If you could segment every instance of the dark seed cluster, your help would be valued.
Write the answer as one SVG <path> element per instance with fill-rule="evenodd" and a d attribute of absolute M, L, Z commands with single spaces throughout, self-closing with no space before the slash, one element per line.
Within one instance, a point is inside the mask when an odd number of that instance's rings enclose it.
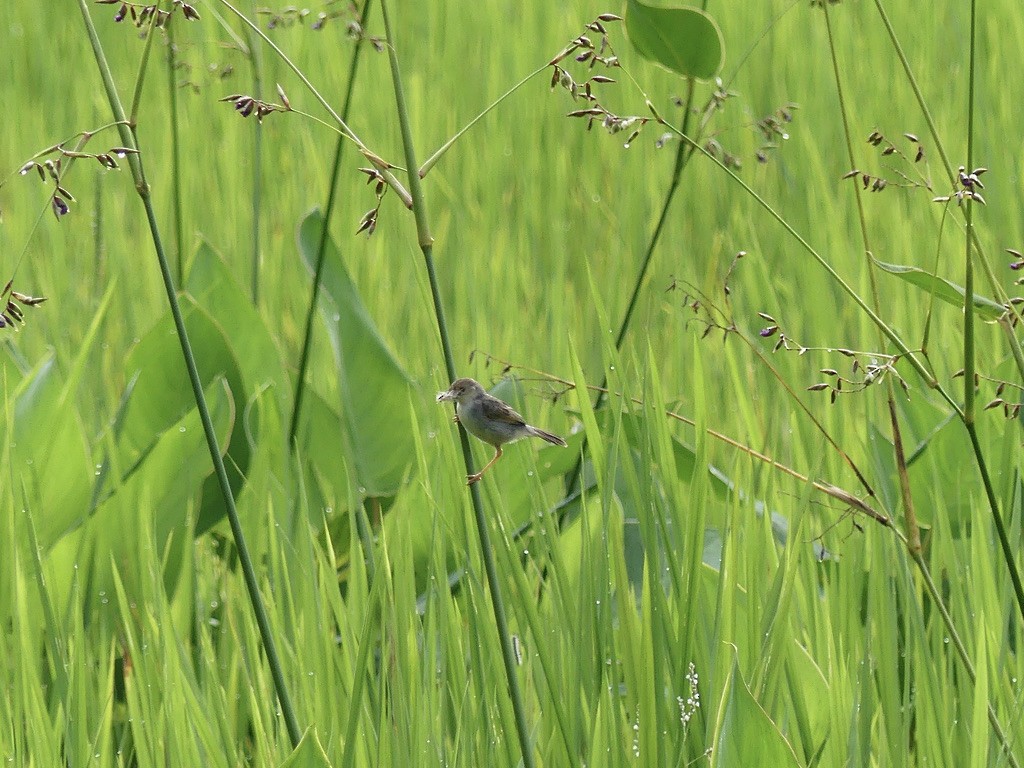
<path fill-rule="evenodd" d="M 588 131 L 598 124 L 611 134 L 631 131 L 624 145 L 628 148 L 637 137 L 643 127 L 656 117 L 642 116 L 618 115 L 601 104 L 597 92 L 599 86 L 616 82 L 614 78 L 601 74 L 591 74 L 598 66 L 606 70 L 621 66 L 607 34 L 607 23 L 622 20 L 617 14 L 603 13 L 586 25 L 583 33 L 569 42 L 565 48 L 548 63 L 552 67 L 551 90 L 559 87 L 569 92 L 574 101 L 582 100 L 588 103 L 587 107 L 569 112 L 566 117 L 586 119 Z M 567 59 L 586 69 L 586 79 L 576 80 L 566 67 Z M 599 35 L 599 41 L 595 42 L 594 37 Z"/>
<path fill-rule="evenodd" d="M 904 392 L 909 396 L 909 386 L 895 368 L 901 356 L 861 352 L 841 348 L 834 351 L 852 360 L 850 375 L 844 375 L 834 368 L 820 368 L 819 373 L 825 376 L 826 380 L 807 387 L 808 391 L 816 392 L 827 391 L 830 395 L 830 403 L 834 404 L 839 395 L 860 392 L 872 385 L 880 383 L 887 376 L 893 376 Z"/>
<path fill-rule="evenodd" d="M 1024 394 L 1024 388 L 1019 384 L 999 379 L 992 378 L 974 373 L 974 390 L 980 390 L 982 382 L 992 383 L 996 385 L 994 397 L 984 406 L 983 410 L 989 410 L 1000 409 L 1005 419 L 1015 419 L 1019 417 L 1023 405 L 1018 401 Z M 1007 390 L 1016 393 L 1017 402 L 1010 402 L 1006 400 Z M 961 369 L 954 374 L 952 378 L 960 378 L 964 376 L 965 370 Z"/>
<path fill-rule="evenodd" d="M 721 143 L 715 138 L 710 138 L 704 144 L 704 149 L 709 155 L 718 160 L 727 168 L 738 171 L 742 168 L 743 162 L 740 156 L 725 149 Z M 767 156 L 765 153 L 763 161 L 767 161 Z M 759 154 L 759 160 L 763 156 Z"/>
<path fill-rule="evenodd" d="M 277 88 L 278 97 L 282 100 L 279 104 L 264 101 L 248 95 L 240 94 L 233 94 L 223 98 L 218 101 L 233 103 L 235 109 L 242 117 L 246 118 L 254 114 L 259 122 L 262 123 L 263 118 L 274 112 L 292 112 L 290 102 L 282 86 L 278 83 Z"/>
<path fill-rule="evenodd" d="M 176 58 L 173 66 L 178 76 L 177 86 L 182 89 L 187 89 L 194 94 L 201 94 L 204 88 L 232 78 L 236 72 L 234 64 L 227 62 L 210 62 L 203 66 L 196 66 L 182 58 Z M 179 49 L 175 45 L 175 52 L 177 55 Z"/>
<path fill-rule="evenodd" d="M 645 102 L 650 115 L 621 115 L 605 106 L 599 96 L 600 86 L 616 83 L 615 79 L 602 72 L 622 66 L 608 35 L 608 23 L 622 20 L 618 15 L 608 13 L 600 15 L 584 27 L 583 33 L 570 41 L 549 63 L 552 68 L 551 89 L 560 88 L 568 92 L 575 101 L 584 100 L 587 106 L 568 112 L 567 117 L 587 120 L 587 131 L 598 125 L 613 135 L 629 131 L 623 147 L 629 148 L 646 125 L 652 122 L 667 124 L 650 101 Z M 790 138 L 785 127 L 792 119 L 796 104 L 789 103 L 749 124 L 763 136 L 763 142 L 755 154 L 759 163 L 769 162 L 771 151 L 777 148 L 777 141 Z M 693 113 L 699 115 L 702 130 L 735 94 L 727 88 L 721 78 L 715 78 L 714 88 L 705 105 L 693 108 Z M 738 171 L 742 166 L 741 158 L 724 147 L 713 135 L 704 142 L 702 149 L 728 168 Z M 665 131 L 656 141 L 656 147 L 661 148 L 677 138 L 677 134 Z M 677 97 L 672 102 L 678 107 L 686 106 L 684 100 Z M 583 75 L 572 73 L 569 68 L 584 69 Z"/>
<path fill-rule="evenodd" d="M 4 305 L 0 315 L 0 329 L 11 328 L 15 329 L 24 324 L 24 307 L 34 307 L 46 301 L 46 297 L 35 297 L 13 290 L 13 280 L 7 282 L 0 294 L 0 304 Z"/>
<path fill-rule="evenodd" d="M 723 344 L 727 341 L 729 334 L 739 332 L 727 311 L 730 291 L 728 281 L 738 261 L 746 255 L 746 251 L 739 251 L 736 256 L 723 284 L 726 306 L 724 310 L 720 307 L 702 291 L 687 280 L 673 277 L 666 292 L 684 290 L 683 305 L 693 315 L 687 322 L 688 328 L 691 323 L 704 327 L 700 339 L 705 339 L 715 331 L 721 331 Z"/>
<path fill-rule="evenodd" d="M 114 20 L 117 24 L 129 18 L 136 27 L 140 28 L 150 23 L 157 28 L 165 27 L 175 12 L 180 11 L 185 19 L 191 21 L 199 20 L 200 16 L 194 7 L 180 0 L 172 0 L 169 10 L 162 10 L 157 3 L 144 3 L 126 2 L 122 0 L 94 0 L 97 4 L 118 5 L 118 10 L 115 14 Z"/>
<path fill-rule="evenodd" d="M 70 205 L 77 201 L 64 184 L 63 177 L 68 165 L 64 160 L 87 159 L 94 160 L 107 170 L 119 170 L 118 159 L 122 159 L 131 154 L 137 154 L 137 151 L 126 147 L 114 147 L 102 153 L 90 153 L 81 151 L 81 147 L 87 142 L 91 134 L 83 133 L 78 144 L 79 149 L 74 150 L 66 148 L 63 143 L 48 148 L 38 153 L 19 169 L 19 174 L 25 176 L 35 170 L 44 184 L 48 181 L 54 185 L 51 195 L 51 209 L 58 220 L 70 212 Z"/>
<path fill-rule="evenodd" d="M 893 376 L 905 393 L 909 395 L 909 386 L 899 373 L 896 367 L 902 355 L 890 355 L 882 353 L 857 351 L 845 348 L 830 348 L 823 350 L 829 354 L 836 353 L 851 361 L 849 374 L 840 373 L 838 369 L 829 367 L 818 370 L 827 379 L 817 382 L 807 387 L 808 392 L 829 392 L 830 403 L 834 404 L 840 395 L 859 392 L 883 381 L 886 376 Z M 782 350 L 793 351 L 802 356 L 812 351 L 785 334 L 774 317 L 764 312 L 759 312 L 758 316 L 769 324 L 760 330 L 759 334 L 763 339 L 778 337 L 772 352 Z"/>
<path fill-rule="evenodd" d="M 1017 296 L 1010 297 L 1006 306 L 1007 310 L 1007 318 L 1011 328 L 1015 329 L 1021 324 L 1022 318 L 1022 310 L 1024 310 L 1024 297 Z M 1004 250 L 1014 258 L 1008 265 L 1009 269 L 1014 272 L 1018 272 L 1024 269 L 1024 254 L 1019 250 L 1008 248 Z M 1013 280 L 1013 285 L 1018 286 L 1024 285 L 1024 277 L 1020 277 Z"/>
<path fill-rule="evenodd" d="M 378 214 L 384 197 L 390 187 L 381 171 L 373 167 L 363 167 L 358 170 L 367 175 L 367 184 L 375 183 L 374 189 L 377 202 L 375 207 L 366 212 L 361 219 L 356 234 L 366 231 L 368 237 L 376 230 Z"/>
<path fill-rule="evenodd" d="M 348 35 L 354 39 L 367 39 L 377 51 L 382 51 L 384 47 L 383 39 L 376 37 L 367 37 L 359 21 L 359 13 L 356 4 L 348 0 L 327 0 L 318 10 L 290 5 L 277 9 L 262 7 L 256 9 L 256 14 L 266 18 L 266 29 L 271 30 L 299 25 L 303 26 L 310 20 L 310 28 L 315 31 L 323 30 L 328 24 L 342 20 Z"/>
<path fill-rule="evenodd" d="M 793 122 L 793 112 L 799 107 L 793 103 L 789 103 L 764 116 L 757 121 L 756 127 L 763 137 L 763 142 L 755 155 L 759 163 L 767 163 L 769 159 L 769 153 L 778 147 L 778 141 L 787 141 L 790 137 L 786 126 Z"/>
<path fill-rule="evenodd" d="M 754 155 L 757 163 L 764 164 L 769 162 L 774 151 L 779 148 L 781 142 L 790 139 L 788 124 L 792 123 L 798 105 L 790 102 L 746 125 L 761 135 L 761 142 Z M 700 115 L 700 124 L 702 128 L 710 124 L 714 117 L 725 109 L 727 102 L 740 96 L 727 88 L 721 78 L 715 78 L 714 88 L 705 105 L 701 108 L 694 108 L 694 112 Z M 729 169 L 737 171 L 743 167 L 743 161 L 740 155 L 728 150 L 719 139 L 721 132 L 704 141 L 703 149 Z M 676 136 L 667 132 L 658 141 L 659 148 Z M 674 99 L 676 106 L 683 106 L 682 99 Z"/>
<path fill-rule="evenodd" d="M 980 176 L 987 172 L 988 168 L 980 167 L 968 172 L 964 166 L 960 166 L 957 175 L 957 186 L 951 194 L 933 198 L 933 202 L 941 202 L 945 203 L 955 199 L 959 207 L 967 200 L 978 202 L 985 206 L 986 202 L 978 190 L 984 189 L 984 184 L 980 181 Z"/>
<path fill-rule="evenodd" d="M 916 135 L 908 132 L 902 135 L 903 140 L 910 144 L 910 152 L 905 152 L 895 143 L 889 140 L 876 129 L 867 137 L 867 143 L 874 147 L 879 148 L 881 156 L 889 160 L 899 160 L 907 168 L 913 168 L 917 178 L 912 178 L 909 172 L 892 165 L 888 168 L 897 180 L 855 169 L 844 174 L 843 179 L 858 179 L 866 191 L 880 192 L 891 185 L 902 187 L 920 187 L 931 190 L 931 183 L 926 174 L 917 170 L 917 165 L 925 159 L 925 153 L 923 145 Z"/>

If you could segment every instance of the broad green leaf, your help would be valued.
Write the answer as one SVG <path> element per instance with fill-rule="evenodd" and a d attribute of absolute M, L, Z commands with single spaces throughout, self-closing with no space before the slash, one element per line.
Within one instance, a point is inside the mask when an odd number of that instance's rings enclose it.
<path fill-rule="evenodd" d="M 673 435 L 671 442 L 678 477 L 687 482 L 692 481 L 696 469 L 697 455 L 693 448 Z M 720 499 L 734 492 L 745 498 L 746 494 L 742 489 L 737 489 L 733 480 L 722 470 L 712 464 L 706 464 L 706 470 L 710 479 L 709 486 Z M 644 415 L 628 414 L 623 417 L 624 433 L 633 449 L 638 449 L 646 439 L 641 431 L 647 427 L 643 423 Z M 704 562 L 716 570 L 720 564 L 721 538 L 713 528 L 709 528 L 707 533 Z M 787 517 L 773 510 L 770 514 L 772 528 L 776 538 L 781 545 L 785 545 L 789 532 L 789 521 Z M 821 559 L 829 556 L 828 551 L 821 546 L 820 542 L 814 540 L 813 545 L 815 557 Z M 766 503 L 759 498 L 752 501 L 757 516 L 762 516 L 766 510 Z"/>
<path fill-rule="evenodd" d="M 871 420 L 868 424 L 867 433 L 866 454 L 873 470 L 872 479 L 873 487 L 885 509 L 896 509 L 900 495 L 893 445 L 891 440 Z"/>
<path fill-rule="evenodd" d="M 894 275 L 911 284 L 923 289 L 941 300 L 954 306 L 962 308 L 964 303 L 965 291 L 963 287 L 919 268 L 882 262 L 875 260 L 874 264 L 884 271 Z M 973 303 L 975 310 L 984 320 L 995 321 L 1005 313 L 1005 308 L 997 302 L 985 296 L 974 294 Z"/>
<path fill-rule="evenodd" d="M 171 316 L 167 313 L 128 355 L 125 365 L 126 379 L 139 375 L 135 390 L 127 410 L 119 444 L 125 451 L 120 458 L 123 467 L 128 467 L 152 448 L 156 440 L 196 406 L 180 345 Z M 226 380 L 234 399 L 233 408 L 240 415 L 247 404 L 242 394 L 246 389 L 232 342 L 217 321 L 188 295 L 181 298 L 183 316 L 204 389 L 220 376 Z M 237 437 L 229 446 L 220 446 L 227 454 L 226 468 L 233 492 L 238 494 L 251 458 L 249 445 L 239 429 Z M 223 499 L 218 488 L 211 484 L 198 519 L 196 531 L 201 533 L 216 524 L 224 515 Z"/>
<path fill-rule="evenodd" d="M 409 400 L 413 382 L 396 360 L 381 336 L 348 273 L 332 240 L 327 238 L 320 304 L 334 350 L 341 400 L 341 415 L 345 428 L 345 437 L 361 492 L 367 496 L 387 496 L 395 493 L 414 455 Z M 299 249 L 307 267 L 313 274 L 323 219 L 317 209 L 302 220 L 299 231 Z"/>
<path fill-rule="evenodd" d="M 741 676 L 738 663 L 734 662 L 720 706 L 714 744 L 712 763 L 713 768 L 725 768 L 729 766 L 770 766 L 777 768 L 801 765 L 792 747 L 769 716 L 754 698 Z"/>
<path fill-rule="evenodd" d="M 630 42 L 641 56 L 684 77 L 708 80 L 717 75 L 723 63 L 724 46 L 720 30 L 712 17 L 705 12 L 693 7 L 654 7 L 635 0 L 628 0 L 625 21 Z"/>
<path fill-rule="evenodd" d="M 282 396 L 287 392 L 288 381 L 276 346 L 263 319 L 224 262 L 222 256 L 204 241 L 199 247 L 191 263 L 185 289 L 215 322 L 229 339 L 244 381 L 245 388 L 234 394 L 248 400 L 268 384 L 274 384 Z"/>
<path fill-rule="evenodd" d="M 230 381 L 235 410 L 240 419 L 245 419 L 245 428 L 233 430 L 231 443 L 227 448 L 227 467 L 233 493 L 237 495 L 243 486 L 243 476 L 248 475 L 252 459 L 250 441 L 274 445 L 280 443 L 282 431 L 277 404 L 288 400 L 290 385 L 277 348 L 262 316 L 255 310 L 249 297 L 238 283 L 220 255 L 205 241 L 199 247 L 191 263 L 185 286 L 186 290 L 210 317 L 222 334 L 231 359 L 238 366 L 240 379 Z M 203 506 L 198 519 L 197 533 L 201 533 L 221 520 L 226 512 L 217 477 L 212 475 L 207 481 L 203 496 Z M 262 409 L 248 407 L 259 394 L 269 389 L 271 396 L 264 398 L 264 404 L 269 404 L 271 417 L 261 420 L 256 417 Z"/>
<path fill-rule="evenodd" d="M 972 732 L 975 736 L 971 741 L 970 765 L 974 768 L 985 768 L 992 765 L 993 754 L 988 739 L 981 737 L 988 731 L 989 693 L 987 633 L 989 625 L 985 618 L 986 612 L 982 606 L 976 621 L 975 659 L 974 659 L 977 675 L 973 693 L 972 722 Z"/>
<path fill-rule="evenodd" d="M 127 411 L 122 436 L 123 447 L 139 452 L 149 448 L 156 437 L 168 429 L 196 406 L 191 385 L 188 378 L 180 345 L 171 316 L 167 313 L 128 354 L 124 367 L 127 380 L 138 373 L 135 391 Z M 182 302 L 184 320 L 204 388 L 220 375 L 226 379 L 233 393 L 243 391 L 240 369 L 225 334 L 212 317 L 188 296 L 184 296 Z"/>
<path fill-rule="evenodd" d="M 310 509 L 325 510 L 326 521 L 333 541 L 348 541 L 352 516 L 345 511 L 351 499 L 349 478 L 346 469 L 346 462 L 339 459 L 338 446 L 342 443 L 344 430 L 340 416 L 314 389 L 308 388 L 305 397 L 297 435 L 297 442 L 302 448 L 302 458 L 308 466 L 310 482 L 306 490 L 310 497 Z M 337 553 L 340 558 L 346 555 L 344 551 Z"/>
<path fill-rule="evenodd" d="M 131 587 L 130 594 L 139 594 L 137 580 L 151 577 L 136 571 L 140 541 L 151 541 L 163 563 L 163 580 L 170 589 L 177 582 L 182 562 L 194 531 L 185 524 L 194 511 L 205 480 L 214 472 L 198 410 L 193 408 L 177 422 L 162 432 L 137 466 L 103 502 L 90 520 L 86 531 L 92 538 L 96 557 L 93 589 L 98 593 L 112 588 L 109 565 L 112 561 Z M 211 418 L 221 447 L 228 445 L 235 416 L 232 397 L 224 379 L 218 377 L 205 391 Z M 142 515 L 151 519 L 143 526 Z"/>
<path fill-rule="evenodd" d="M 20 493 L 21 485 L 34 497 L 29 501 L 36 512 L 35 522 L 39 545 L 46 551 L 67 531 L 83 522 L 89 508 L 89 498 L 94 469 L 77 410 L 68 403 L 62 403 L 66 382 L 51 355 L 43 360 L 15 389 L 10 433 L 6 434 L 6 422 L 0 420 L 0 444 L 8 441 L 10 448 L 10 468 L 4 473 L 12 478 Z"/>
<path fill-rule="evenodd" d="M 212 475 L 213 467 L 198 411 L 194 409 L 161 434 L 144 457 L 114 493 L 103 502 L 97 511 L 98 524 L 102 524 L 111 507 L 123 504 L 126 497 L 132 505 L 144 499 L 146 514 L 154 514 L 154 528 L 158 541 L 162 541 L 170 532 L 184 522 L 188 501 L 196 496 L 207 476 Z M 235 417 L 233 402 L 225 379 L 216 380 L 206 389 L 207 403 L 222 452 L 230 437 Z M 112 529 L 116 530 L 120 527 L 113 524 Z"/>
<path fill-rule="evenodd" d="M 831 694 L 830 682 L 823 673 L 816 658 L 799 639 L 790 636 L 787 643 L 786 676 L 782 696 L 791 700 L 793 707 L 793 720 L 797 731 L 802 732 L 810 737 L 810 741 L 821 749 L 828 738 L 830 727 L 828 707 L 821 706 L 821 702 Z"/>
<path fill-rule="evenodd" d="M 279 768 L 330 768 L 331 764 L 318 738 L 314 727 L 310 726 L 304 734 L 298 745 L 285 761 L 280 764 Z"/>

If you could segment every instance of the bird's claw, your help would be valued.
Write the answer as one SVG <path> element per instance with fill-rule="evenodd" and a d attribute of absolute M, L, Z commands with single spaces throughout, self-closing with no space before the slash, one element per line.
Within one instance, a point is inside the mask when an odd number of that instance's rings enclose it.
<path fill-rule="evenodd" d="M 476 473 L 467 476 L 467 480 L 466 485 L 468 486 L 473 484 L 479 481 L 482 477 L 482 473 Z"/>
<path fill-rule="evenodd" d="M 456 424 L 460 424 L 462 423 L 459 419 L 459 414 L 456 413 L 452 418 L 452 422 Z"/>

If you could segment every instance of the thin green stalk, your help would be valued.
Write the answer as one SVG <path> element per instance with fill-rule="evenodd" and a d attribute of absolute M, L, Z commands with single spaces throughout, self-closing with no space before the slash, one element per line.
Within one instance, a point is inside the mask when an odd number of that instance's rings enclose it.
<path fill-rule="evenodd" d="M 380 593 L 387 579 L 377 578 L 374 566 L 369 579 L 370 588 L 366 598 L 366 607 L 363 623 L 358 640 L 358 651 L 353 670 L 353 684 L 348 696 L 349 707 L 344 736 L 342 758 L 339 764 L 340 768 L 350 768 L 354 765 L 357 752 L 357 728 L 362 707 L 363 688 L 368 674 L 370 650 L 375 645 L 371 641 L 371 632 L 376 624 L 374 620 L 379 612 L 381 601 Z M 363 14 L 365 14 L 368 3 L 364 3 Z"/>
<path fill-rule="evenodd" d="M 914 514 L 906 461 L 896 411 L 891 382 L 888 393 L 888 404 L 907 527 L 907 534 L 896 534 L 907 548 L 923 579 L 928 592 L 937 608 L 972 684 L 976 684 L 976 674 L 963 642 L 936 588 L 922 553 L 919 528 Z M 971 438 L 1001 541 L 1005 542 L 1005 534 L 973 424 L 974 405 L 973 344 L 973 278 L 971 253 L 973 241 L 972 221 L 973 203 L 967 203 L 965 306 L 965 401 L 962 416 Z M 851 167 L 856 167 L 850 135 L 828 7 L 823 6 Z M 969 75 L 968 136 L 968 167 L 971 167 L 974 105 L 974 23 L 975 3 L 971 2 L 971 65 Z M 1016 760 L 1009 748 L 1007 738 L 991 704 L 987 703 L 989 721 L 1011 763 L 1016 765 Z M 871 254 L 859 185 L 856 189 L 859 217 L 867 255 L 870 261 Z M 868 269 L 874 304 L 878 307 L 878 295 L 873 269 Z M 1010 573 L 1020 602 L 1019 579 L 1010 554 Z M 935 129 L 922 98 L 921 104 L 930 127 Z M 949 170 L 945 154 L 939 151 Z M 913 81 L 915 92 L 921 95 Z"/>
<path fill-rule="evenodd" d="M 419 170 L 419 177 L 423 179 L 430 170 L 457 141 L 477 123 L 532 78 L 546 70 L 549 65 L 545 64 L 527 75 L 489 105 L 485 109 L 459 130 L 429 157 L 422 165 Z"/>
<path fill-rule="evenodd" d="M 974 205 L 972 200 L 967 202 L 965 214 L 966 233 L 965 254 L 964 342 L 964 409 L 963 420 L 969 431 L 975 426 L 975 398 L 976 392 L 975 371 L 975 316 L 973 299 L 974 277 L 972 250 L 973 216 Z M 967 143 L 967 169 L 972 168 L 974 139 L 975 85 L 975 62 L 976 45 L 975 34 L 976 12 L 976 0 L 971 0 L 970 9 L 970 51 L 968 76 Z"/>
<path fill-rule="evenodd" d="M 128 118 L 130 126 L 135 127 L 142 96 L 142 86 L 145 80 L 145 76 L 155 37 L 157 14 L 153 13 L 150 18 L 146 32 L 146 39 L 135 82 L 130 112 Z"/>
<path fill-rule="evenodd" d="M 412 197 L 418 240 L 423 255 L 429 282 L 449 381 L 454 381 L 457 377 L 432 256 L 433 239 L 430 230 L 426 201 L 418 172 L 413 138 L 387 2 L 381 0 L 381 6 L 397 110 L 408 171 L 409 190 Z M 494 552 L 491 544 L 478 484 L 471 484 L 469 488 L 475 515 L 477 530 L 491 597 L 491 602 L 501 649 L 509 695 L 513 709 L 524 768 L 533 768 L 535 761 L 523 700 L 516 671 L 517 666 L 510 632 L 508 626 Z M 474 472 L 471 449 L 465 428 L 460 425 L 459 433 L 467 474 Z"/>
<path fill-rule="evenodd" d="M 681 141 L 678 146 L 671 178 L 660 215 L 650 239 L 616 338 L 615 349 L 620 351 L 630 324 L 655 249 L 659 241 L 672 202 L 679 186 L 682 172 L 694 155 L 695 147 Z M 730 84 L 758 43 L 766 36 L 769 29 L 786 13 L 797 5 L 795 1 L 778 13 L 769 23 L 760 37 L 755 40 L 737 62 L 732 75 L 726 82 Z M 680 129 L 682 134 L 687 134 L 695 91 L 695 83 L 692 78 L 687 80 L 687 95 L 683 111 L 683 121 Z M 566 485 L 566 492 L 571 494 L 579 481 L 586 441 L 585 437 L 579 456 L 570 473 Z M 703 116 L 698 127 L 698 138 L 702 135 L 715 111 L 710 100 L 702 111 Z M 605 371 L 594 406 L 595 411 L 601 406 L 606 395 L 607 375 Z M 559 525 L 563 525 L 570 511 L 567 505 L 559 519 Z M 706 1 L 701 3 L 701 8 L 706 9 Z"/>
<path fill-rule="evenodd" d="M 933 579 L 922 554 L 911 549 L 907 540 L 894 528 L 893 530 L 906 546 L 917 566 L 923 578 L 925 586 L 940 614 L 964 669 L 969 677 L 972 688 L 976 687 L 977 675 L 967 650 L 942 599 L 941 594 Z M 990 724 L 1010 765 L 1016 768 L 1021 767 L 1011 747 L 1009 739 L 991 703 L 986 703 L 987 713 Z"/>
<path fill-rule="evenodd" d="M 329 189 L 323 217 L 323 224 L 317 248 L 317 255 L 310 300 L 307 308 L 304 331 L 289 427 L 287 444 L 292 450 L 297 433 L 306 387 L 306 375 L 311 347 L 315 314 L 322 280 L 322 273 L 325 262 L 326 244 L 329 233 L 329 222 L 334 209 L 341 161 L 345 144 L 345 136 L 338 136 L 330 176 Z M 353 49 L 349 70 L 349 77 L 341 113 L 341 119 L 347 121 L 350 110 L 364 37 L 360 36 Z M 371 0 L 364 0 L 359 19 L 360 27 L 365 30 L 369 15 Z"/>
<path fill-rule="evenodd" d="M 962 418 L 962 409 L 956 401 L 925 367 L 897 333 L 879 316 L 836 270 L 792 225 L 746 182 L 718 159 L 712 155 L 693 139 L 662 118 L 655 112 L 655 116 L 658 122 L 676 134 L 685 142 L 716 165 L 737 184 L 787 232 L 816 263 L 823 268 L 832 279 L 872 321 L 898 350 L 901 357 L 909 363 L 928 386 L 938 392 L 942 399 Z"/>
<path fill-rule="evenodd" d="M 143 203 L 161 274 L 208 447 L 225 505 L 248 592 L 275 685 L 282 714 L 293 746 L 298 744 L 301 734 L 286 684 L 267 613 L 260 595 L 257 577 L 240 522 L 198 370 L 178 300 L 171 269 L 165 253 L 143 166 L 141 154 L 129 154 L 128 159 L 137 191 Z M 112 113 L 116 118 L 123 145 L 134 150 L 137 146 L 134 132 L 125 123 L 125 113 L 108 64 L 85 0 L 79 0 L 79 6 Z"/>
<path fill-rule="evenodd" d="M 938 153 L 951 186 L 956 186 L 958 178 L 946 153 L 937 128 L 906 55 L 898 39 L 894 28 L 880 0 L 875 0 L 875 5 L 916 99 Z M 972 230 L 972 241 L 979 258 L 979 262 L 986 275 L 990 288 L 1001 303 L 1007 304 L 1009 299 L 1002 285 L 988 260 L 983 257 L 983 252 L 976 231 Z M 1020 375 L 1024 378 L 1024 352 L 1017 337 L 1011 333 L 1007 339 Z M 968 161 L 968 170 L 974 167 Z"/>
<path fill-rule="evenodd" d="M 948 632 L 952 638 L 962 664 L 973 684 L 976 683 L 976 674 L 961 638 L 935 586 L 922 554 L 919 526 L 916 518 L 907 470 L 907 464 L 896 410 L 892 382 L 887 387 L 887 400 L 907 530 L 906 535 L 897 534 L 908 550 L 922 577 L 933 602 L 937 607 Z M 848 154 L 851 167 L 857 167 L 853 151 L 845 102 L 828 5 L 824 4 L 823 8 Z M 973 205 L 969 204 L 967 212 L 967 278 L 965 285 L 965 332 L 968 324 L 973 324 L 973 280 L 971 274 L 971 249 L 972 241 L 971 222 Z M 854 186 L 862 237 L 866 255 L 871 261 L 871 251 L 860 187 Z M 991 704 L 987 703 L 989 721 L 1004 751 L 1014 764 L 1015 759 L 1009 749 L 1006 736 Z M 971 128 L 973 121 L 974 70 L 972 65 L 970 75 L 969 134 L 967 146 L 971 146 Z M 874 272 L 869 266 L 868 272 L 873 304 L 877 310 L 879 305 L 877 284 Z M 973 371 L 968 372 L 965 361 L 965 392 L 974 392 Z M 973 403 L 965 399 L 963 418 L 973 417 Z M 971 332 L 965 335 L 965 358 L 968 353 L 966 348 L 974 346 L 967 339 L 973 340 Z M 972 443 L 980 460 L 981 454 L 975 435 L 971 432 Z M 973 43 L 973 6 L 972 2 L 972 47 Z M 988 491 L 987 473 L 983 474 Z M 1011 563 L 1011 578 L 1015 575 Z M 931 123 L 926 110 L 926 119 Z"/>
<path fill-rule="evenodd" d="M 977 674 L 969 653 L 943 600 L 942 595 L 934 580 L 922 553 L 913 549 L 905 534 L 896 527 L 889 527 L 893 534 L 910 555 L 921 575 L 925 590 L 938 611 L 942 622 L 948 633 L 957 656 L 970 681 L 972 688 L 977 685 Z M 993 706 L 987 702 L 987 715 L 993 731 L 1010 765 L 1014 768 L 1022 768 L 1013 751 L 1008 735 L 1003 727 Z"/>
<path fill-rule="evenodd" d="M 684 142 L 679 142 L 670 181 L 659 217 L 647 246 L 624 314 L 615 341 L 615 351 L 620 351 L 626 335 L 655 250 L 660 239 L 671 205 L 680 183 L 682 170 L 693 153 L 692 149 Z M 588 440 L 584 437 L 578 456 L 565 484 L 566 493 L 571 493 L 577 488 Z M 694 81 L 689 78 L 686 102 L 681 130 L 685 134 L 688 127 L 694 93 Z M 607 372 L 604 372 L 594 406 L 594 410 L 599 409 L 605 399 L 607 384 Z M 569 511 L 568 506 L 558 518 L 560 528 L 566 521 Z"/>
<path fill-rule="evenodd" d="M 993 521 L 1012 584 L 1020 615 L 1024 620 L 1024 588 L 1016 563 L 1016 556 L 1010 542 L 991 480 L 977 430 L 975 415 L 976 386 L 975 315 L 973 299 L 975 279 L 973 265 L 975 240 L 973 218 L 975 202 L 968 199 L 966 206 L 964 332 L 964 404 L 963 421 L 968 432 L 986 493 Z M 968 74 L 967 155 L 967 169 L 973 169 L 976 65 L 976 24 L 977 0 L 971 0 L 970 13 L 970 62 Z"/>
<path fill-rule="evenodd" d="M 251 299 L 254 306 L 259 307 L 260 289 L 262 195 L 263 129 L 261 120 L 254 123 L 254 140 L 252 170 L 252 217 L 251 238 L 252 242 L 251 267 Z M 251 43 L 248 47 L 248 57 L 252 68 L 253 82 L 253 94 L 256 99 L 262 99 L 263 88 L 261 48 Z"/>
<path fill-rule="evenodd" d="M 368 148 L 321 94 L 298 66 L 255 24 L 226 0 L 220 0 L 237 18 L 274 51 L 285 65 L 292 71 L 335 122 L 343 134 L 356 144 L 361 154 L 381 172 L 385 179 L 407 207 L 412 207 L 411 195 L 391 172 L 392 165 Z"/>
<path fill-rule="evenodd" d="M 921 547 L 920 531 L 916 516 L 903 441 L 895 398 L 895 385 L 890 377 L 886 377 L 885 389 L 894 453 L 906 527 L 910 546 L 918 552 Z M 822 5 L 841 119 L 850 168 L 857 167 L 846 101 L 828 4 Z M 853 185 L 870 289 L 872 305 L 876 312 L 880 312 L 880 296 L 875 268 L 873 264 L 872 249 L 863 200 L 863 192 L 860 185 Z M 878 328 L 879 345 L 884 345 L 886 339 Z"/>
<path fill-rule="evenodd" d="M 171 137 L 170 147 L 171 153 L 171 188 L 174 229 L 174 242 L 178 284 L 184 284 L 184 265 L 182 195 L 182 186 L 180 124 L 178 101 L 178 90 L 175 77 L 177 59 L 176 54 L 175 31 L 176 25 L 172 23 L 167 26 L 168 44 L 168 56 L 167 60 L 168 78 L 169 121 Z"/>

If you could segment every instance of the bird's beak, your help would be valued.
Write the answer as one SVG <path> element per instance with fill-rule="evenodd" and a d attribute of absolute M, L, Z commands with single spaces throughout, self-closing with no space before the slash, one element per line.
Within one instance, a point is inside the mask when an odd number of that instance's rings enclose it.
<path fill-rule="evenodd" d="M 438 393 L 435 401 L 439 402 L 447 401 L 455 399 L 455 393 L 450 389 L 443 392 Z"/>

